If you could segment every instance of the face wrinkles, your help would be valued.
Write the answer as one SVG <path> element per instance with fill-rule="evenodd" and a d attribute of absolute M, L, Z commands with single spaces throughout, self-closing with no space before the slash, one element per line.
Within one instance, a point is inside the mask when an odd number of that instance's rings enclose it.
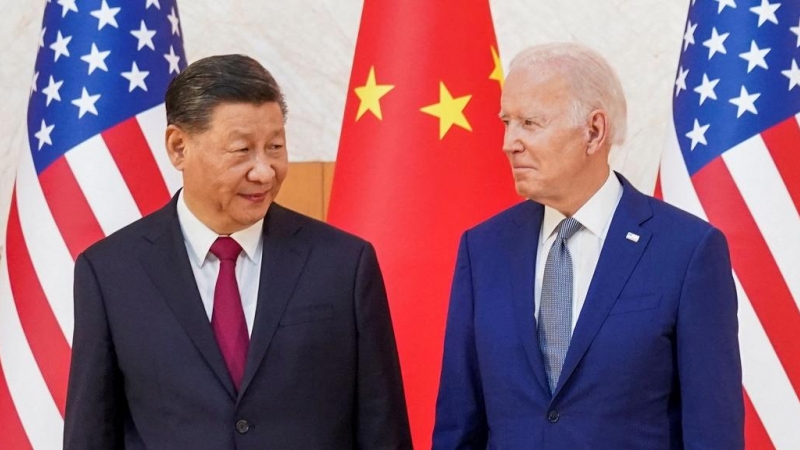
<path fill-rule="evenodd" d="M 555 73 L 543 75 L 530 69 L 519 68 L 512 71 L 506 80 L 501 100 L 502 109 L 501 116 L 505 125 L 504 150 L 510 162 L 517 192 L 524 197 L 555 207 L 568 200 L 588 161 L 586 152 L 588 135 L 586 125 L 574 126 L 570 117 L 570 88 L 564 77 Z"/>
<path fill-rule="evenodd" d="M 277 195 L 288 168 L 283 117 L 278 104 L 272 102 L 259 105 L 240 103 L 222 104 L 215 107 L 209 127 L 205 131 L 186 135 L 183 161 L 178 168 L 184 172 L 184 197 L 190 210 L 205 224 L 219 234 L 229 234 L 251 226 L 265 216 L 270 205 Z"/>

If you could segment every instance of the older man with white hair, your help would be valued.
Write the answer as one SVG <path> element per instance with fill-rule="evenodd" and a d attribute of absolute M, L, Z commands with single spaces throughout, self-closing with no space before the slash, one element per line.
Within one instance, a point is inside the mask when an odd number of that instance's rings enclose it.
<path fill-rule="evenodd" d="M 433 442 L 434 449 L 615 449 L 743 449 L 743 402 L 737 330 L 737 300 L 725 236 L 708 223 L 637 191 L 625 178 L 609 169 L 610 148 L 625 141 L 626 103 L 619 79 L 603 57 L 581 44 L 543 44 L 525 50 L 513 60 L 502 94 L 500 118 L 506 126 L 503 149 L 510 163 L 518 194 L 528 199 L 468 231 L 462 236 L 452 289 Z"/>

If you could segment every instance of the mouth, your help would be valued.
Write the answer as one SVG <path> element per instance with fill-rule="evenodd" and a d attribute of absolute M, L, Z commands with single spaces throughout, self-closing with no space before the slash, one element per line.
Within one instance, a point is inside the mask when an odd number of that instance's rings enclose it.
<path fill-rule="evenodd" d="M 249 201 L 256 203 L 261 202 L 266 199 L 267 195 L 266 191 L 265 193 L 243 194 L 239 194 L 240 196 Z"/>

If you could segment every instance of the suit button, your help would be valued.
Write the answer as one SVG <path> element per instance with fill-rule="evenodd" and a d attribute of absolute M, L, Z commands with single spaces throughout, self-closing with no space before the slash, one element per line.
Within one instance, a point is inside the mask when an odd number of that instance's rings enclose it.
<path fill-rule="evenodd" d="M 235 425 L 236 430 L 241 434 L 244 434 L 248 432 L 250 428 L 250 426 L 247 420 L 238 420 Z"/>
<path fill-rule="evenodd" d="M 547 418 L 549 422 L 554 423 L 558 422 L 560 415 L 557 411 L 550 411 L 548 414 Z"/>

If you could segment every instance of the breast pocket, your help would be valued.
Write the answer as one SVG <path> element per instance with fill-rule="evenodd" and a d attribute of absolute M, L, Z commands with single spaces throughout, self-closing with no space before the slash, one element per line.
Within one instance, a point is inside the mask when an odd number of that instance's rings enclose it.
<path fill-rule="evenodd" d="M 654 309 L 659 307 L 662 299 L 662 294 L 643 294 L 645 295 L 622 296 L 618 298 L 609 314 L 612 315 L 643 311 Z"/>
<path fill-rule="evenodd" d="M 329 319 L 333 317 L 334 309 L 332 305 L 326 304 L 320 304 L 316 305 L 311 305 L 289 308 L 284 312 L 278 327 L 283 327 L 316 321 Z"/>

